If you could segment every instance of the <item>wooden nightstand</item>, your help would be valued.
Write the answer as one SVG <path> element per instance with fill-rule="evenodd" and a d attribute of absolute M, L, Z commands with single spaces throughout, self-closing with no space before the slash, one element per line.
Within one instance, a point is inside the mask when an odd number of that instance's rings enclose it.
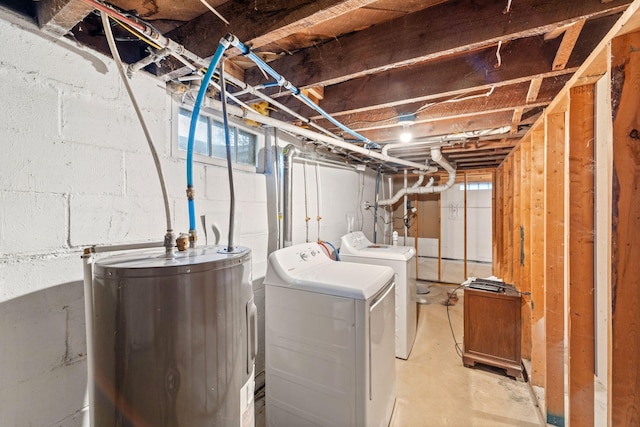
<path fill-rule="evenodd" d="M 464 342 L 463 365 L 472 368 L 476 363 L 480 363 L 504 369 L 508 375 L 524 381 L 521 357 L 521 295 L 511 286 L 507 284 L 503 292 L 495 292 L 477 289 L 465 288 L 464 295 Z"/>

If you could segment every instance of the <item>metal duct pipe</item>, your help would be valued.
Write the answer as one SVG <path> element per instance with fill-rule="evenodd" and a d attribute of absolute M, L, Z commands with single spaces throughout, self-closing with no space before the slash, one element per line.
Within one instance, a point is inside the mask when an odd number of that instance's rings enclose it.
<path fill-rule="evenodd" d="M 408 188 L 406 187 L 398 191 L 392 198 L 378 201 L 378 205 L 393 205 L 402 198 L 405 194 L 419 194 L 443 192 L 450 188 L 455 183 L 456 175 L 456 170 L 442 155 L 440 147 L 431 147 L 431 159 L 445 169 L 448 173 L 448 180 L 444 185 L 433 186 L 433 179 L 425 186 L 414 188 L 415 187 Z"/>
<path fill-rule="evenodd" d="M 283 149 L 284 158 L 283 201 L 284 210 L 283 217 L 284 248 L 292 245 L 292 219 L 293 203 L 292 199 L 293 191 L 293 157 L 298 154 L 299 150 L 294 145 L 290 144 Z"/>

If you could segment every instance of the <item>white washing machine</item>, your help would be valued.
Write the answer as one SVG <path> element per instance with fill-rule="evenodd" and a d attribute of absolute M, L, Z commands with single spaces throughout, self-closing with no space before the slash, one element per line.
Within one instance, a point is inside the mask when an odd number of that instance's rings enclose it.
<path fill-rule="evenodd" d="M 356 231 L 343 236 L 339 253 L 341 261 L 388 266 L 393 268 L 395 272 L 396 294 L 396 325 L 395 354 L 397 358 L 408 359 L 415 340 L 417 324 L 416 277 L 416 265 L 415 248 L 406 246 L 395 246 L 372 244 L 361 231 Z"/>
<path fill-rule="evenodd" d="M 316 242 L 281 249 L 271 254 L 265 279 L 266 409 L 267 425 L 284 427 L 327 426 L 343 427 L 352 426 L 388 426 L 395 402 L 394 314 L 395 298 L 394 272 L 391 268 L 332 261 Z"/>

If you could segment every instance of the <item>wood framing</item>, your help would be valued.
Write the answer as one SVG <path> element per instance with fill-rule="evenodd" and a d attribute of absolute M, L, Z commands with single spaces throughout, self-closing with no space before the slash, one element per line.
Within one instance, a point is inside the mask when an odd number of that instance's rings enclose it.
<path fill-rule="evenodd" d="M 531 288 L 531 235 L 530 204 L 531 200 L 530 196 L 531 190 L 531 150 L 532 142 L 530 136 L 523 139 L 520 146 L 521 153 L 520 166 L 520 219 L 520 223 L 522 227 L 522 242 L 523 258 L 521 263 L 520 288 L 523 293 L 522 298 L 522 326 L 523 330 L 521 335 L 522 341 L 522 357 L 531 361 L 532 355 L 531 309 Z"/>
<path fill-rule="evenodd" d="M 611 403 L 612 425 L 619 426 L 637 425 L 640 421 L 640 365 L 637 358 L 640 353 L 640 261 L 640 205 L 638 201 L 638 189 L 640 185 L 640 141 L 638 134 L 640 127 L 640 99 L 637 94 L 637 89 L 640 85 L 640 33 L 633 33 L 613 41 L 612 54 L 615 62 L 612 64 L 614 87 L 622 90 L 613 94 L 614 114 L 613 132 L 612 247 L 612 341 L 612 380 Z"/>
<path fill-rule="evenodd" d="M 594 327 L 594 171 L 595 167 L 594 150 L 594 85 L 573 87 L 570 92 L 569 125 L 569 215 L 568 232 L 569 236 L 568 349 L 568 377 L 569 425 L 594 426 L 594 374 L 595 370 Z"/>
<path fill-rule="evenodd" d="M 565 68 L 581 32 L 586 21 L 585 19 L 581 19 L 572 24 L 564 33 L 562 41 L 554 59 L 552 69 L 555 70 L 559 70 Z"/>
<path fill-rule="evenodd" d="M 546 376 L 545 387 L 546 419 L 547 423 L 558 426 L 565 426 L 564 391 L 564 353 L 565 349 L 564 330 L 564 294 L 565 260 L 564 238 L 565 234 L 565 146 L 566 142 L 565 115 L 563 111 L 547 115 L 545 128 L 546 140 L 546 152 L 545 195 L 546 199 L 545 256 L 545 324 L 546 346 Z"/>
<path fill-rule="evenodd" d="M 530 380 L 533 385 L 543 387 L 545 383 L 546 353 L 545 314 L 545 241 L 546 237 L 545 230 L 545 194 L 544 190 L 545 178 L 545 139 L 544 130 L 534 130 L 531 134 L 531 162 L 530 225 L 529 234 L 531 238 L 530 264 L 531 302 L 531 335 L 532 339 Z"/>

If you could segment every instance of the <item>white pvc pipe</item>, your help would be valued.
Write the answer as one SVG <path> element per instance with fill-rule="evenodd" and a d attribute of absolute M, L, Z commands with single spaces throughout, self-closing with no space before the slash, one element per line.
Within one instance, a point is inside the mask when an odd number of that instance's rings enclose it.
<path fill-rule="evenodd" d="M 425 186 L 414 188 L 415 187 L 408 188 L 406 187 L 398 191 L 392 198 L 378 201 L 378 205 L 393 205 L 405 195 L 410 194 L 415 194 L 436 193 L 446 191 L 455 183 L 456 173 L 455 169 L 442 155 L 440 147 L 431 147 L 431 159 L 445 169 L 448 173 L 448 179 L 446 183 L 442 185 L 434 186 L 432 180 Z"/>
<path fill-rule="evenodd" d="M 383 162 L 393 163 L 409 167 L 430 173 L 436 172 L 437 168 L 435 167 L 406 160 L 379 153 L 370 149 L 361 147 L 341 140 L 296 126 L 285 122 L 262 115 L 250 109 L 244 109 L 233 106 L 228 106 L 228 112 L 233 115 L 243 119 L 248 119 L 268 126 L 272 126 L 324 144 L 340 148 L 360 154 L 373 159 L 379 160 Z M 214 100 L 210 100 L 207 106 L 220 110 L 221 106 L 220 101 Z"/>
<path fill-rule="evenodd" d="M 90 426 L 95 426 L 94 417 L 95 405 L 94 369 L 93 334 L 94 330 L 93 325 L 93 292 L 92 288 L 93 280 L 93 257 L 87 250 L 81 257 L 83 262 L 85 320 L 86 346 L 87 380 L 87 389 L 89 405 Z"/>

